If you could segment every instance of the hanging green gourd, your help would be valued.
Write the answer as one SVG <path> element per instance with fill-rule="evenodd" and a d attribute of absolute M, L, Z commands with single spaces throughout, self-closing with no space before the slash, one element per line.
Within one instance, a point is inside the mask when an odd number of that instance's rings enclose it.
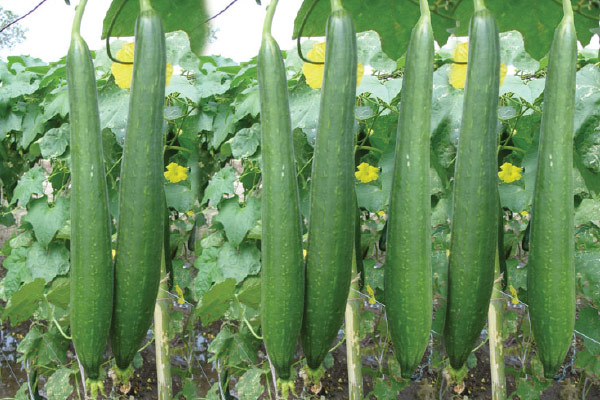
<path fill-rule="evenodd" d="M 574 219 L 573 178 L 573 151 L 575 88 L 577 64 L 577 41 L 571 4 L 569 0 L 563 0 L 564 17 L 556 29 L 549 57 L 539 144 L 537 169 L 532 209 L 527 287 L 531 322 L 538 355 L 543 365 L 545 378 L 552 378 L 558 371 L 567 354 L 573 333 L 575 321 Z"/>
<path fill-rule="evenodd" d="M 325 62 L 320 104 L 320 110 L 311 179 L 311 194 L 306 273 L 306 287 L 304 317 L 301 336 L 303 348 L 309 368 L 313 371 L 318 370 L 342 324 L 351 279 L 351 265 L 355 234 L 356 207 L 354 197 L 354 115 L 357 75 L 357 59 L 356 36 L 352 17 L 343 7 L 340 0 L 331 0 L 331 13 L 327 21 Z"/>
<path fill-rule="evenodd" d="M 134 61 L 128 117 L 123 152 L 120 183 L 118 232 L 116 255 L 114 308 L 110 339 L 119 375 L 127 376 L 130 365 L 141 344 L 151 324 L 160 278 L 160 269 L 164 236 L 165 206 L 163 183 L 163 115 L 166 73 L 166 49 L 164 32 L 160 16 L 151 6 L 149 0 L 140 0 L 140 13 L 136 21 Z"/>
<path fill-rule="evenodd" d="M 430 123 L 433 83 L 434 41 L 429 8 L 426 0 L 421 0 L 421 17 L 412 31 L 407 53 L 402 88 L 396 144 L 395 163 L 391 194 L 385 268 L 385 295 L 386 311 L 396 355 L 401 367 L 401 373 L 404 378 L 409 378 L 421 360 L 429 340 L 432 321 L 431 236 L 430 153 Z"/>
<path fill-rule="evenodd" d="M 80 26 L 87 0 L 81 0 L 77 7 L 71 37 L 71 41 L 66 60 L 69 103 L 71 174 L 71 228 L 70 253 L 71 257 L 70 312 L 71 331 L 77 356 L 86 374 L 86 385 L 95 399 L 98 390 L 104 392 L 103 382 L 100 378 L 100 369 L 106 347 L 111 318 L 113 301 L 113 267 L 111 251 L 111 223 L 109 215 L 107 189 L 102 147 L 102 138 L 94 67 L 88 46 L 80 34 Z"/>
<path fill-rule="evenodd" d="M 448 274 L 448 295 L 444 337 L 445 346 L 452 367 L 457 370 L 462 368 L 485 324 L 494 280 L 495 255 L 498 242 L 498 218 L 497 153 L 498 140 L 497 133 L 498 120 L 497 116 L 500 75 L 500 51 L 498 30 L 495 18 L 486 7 L 483 0 L 474 0 L 474 11 L 469 28 L 469 47 L 465 93 L 454 180 L 453 214 Z"/>
<path fill-rule="evenodd" d="M 278 376 L 277 382 L 285 399 L 289 390 L 295 390 L 291 372 L 301 327 L 304 301 L 304 262 L 302 256 L 302 230 L 290 114 L 285 66 L 279 46 L 271 34 L 271 24 L 278 0 L 272 0 L 268 7 L 263 30 L 262 41 L 258 57 L 258 76 L 260 95 L 261 118 L 262 192 L 262 231 L 261 252 L 262 262 L 261 327 L 267 352 Z"/>

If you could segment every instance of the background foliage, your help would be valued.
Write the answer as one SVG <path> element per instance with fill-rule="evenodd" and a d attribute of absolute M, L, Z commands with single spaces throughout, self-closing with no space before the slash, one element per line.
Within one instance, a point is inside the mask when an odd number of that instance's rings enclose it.
<path fill-rule="evenodd" d="M 164 166 L 174 163 L 187 168 L 187 178 L 177 182 L 164 181 L 172 230 L 170 251 L 174 268 L 173 310 L 170 329 L 179 391 L 184 398 L 219 398 L 220 387 L 229 386 L 241 399 L 256 399 L 264 392 L 273 397 L 271 377 L 264 349 L 254 333 L 260 334 L 260 129 L 256 58 L 240 64 L 217 56 L 196 57 L 185 34 L 178 32 L 167 35 L 168 61 L 177 68 L 166 91 Z M 25 329 L 17 350 L 30 382 L 37 383 L 50 399 L 64 399 L 73 392 L 79 374 L 69 338 L 69 126 L 64 58 L 50 65 L 23 55 L 0 61 L 0 178 L 2 182 L 0 223 L 12 229 L 0 252 L 5 258 L 0 269 L 0 321 L 12 330 Z M 498 182 L 505 215 L 505 252 L 508 257 L 508 307 L 505 318 L 507 366 L 514 394 L 528 400 L 551 384 L 543 380 L 527 317 L 527 256 L 525 234 L 531 209 L 545 76 L 543 57 L 548 41 L 542 33 L 523 28 L 525 40 L 530 40 L 533 57 L 526 52 L 522 34 L 514 31 L 501 34 L 502 60 L 510 69 L 501 90 L 498 130 L 501 145 L 498 165 L 508 162 L 523 169 L 522 178 L 510 183 Z M 377 179 L 367 183 L 355 182 L 361 214 L 365 288 L 361 332 L 367 386 L 377 398 L 391 398 L 409 383 L 400 379 L 398 366 L 391 353 L 383 305 L 384 231 L 391 181 L 403 63 L 402 36 L 393 51 L 383 52 L 376 32 L 359 33 L 359 61 L 368 68 L 357 91 L 356 125 L 356 166 L 366 163 L 377 168 Z M 574 364 L 563 372 L 584 392 L 600 382 L 600 163 L 600 73 L 596 51 L 582 50 L 578 61 L 574 157 L 578 302 L 577 342 L 569 358 Z M 452 180 L 464 91 L 451 87 L 448 79 L 455 39 L 437 51 L 434 78 L 431 148 L 433 275 L 436 315 L 433 327 L 431 352 L 423 360 L 424 387 L 450 392 L 444 373 L 447 364 L 440 339 L 445 309 L 447 252 L 449 245 Z M 319 105 L 319 91 L 308 86 L 301 72 L 302 63 L 293 49 L 285 55 L 302 215 L 307 219 L 311 165 Z M 120 167 L 129 93 L 115 85 L 104 49 L 93 54 L 97 77 L 111 215 L 116 221 Z M 196 368 L 210 364 L 217 373 L 207 393 L 199 393 L 195 383 L 203 379 Z M 543 2 L 538 9 L 547 16 L 560 14 L 553 2 Z M 379 14 L 403 16 L 400 26 L 412 26 L 413 12 Z M 506 14 L 498 13 L 501 26 L 505 27 L 516 7 L 505 6 Z M 324 12 L 317 9 L 307 25 L 307 34 L 318 34 L 311 30 Z M 342 361 L 339 349 L 325 360 L 327 369 Z M 368 27 L 370 9 L 356 20 L 360 30 Z M 21 382 L 16 398 L 27 398 L 27 382 Z M 329 382 L 324 390 L 344 392 L 339 382 Z M 463 4 L 455 4 L 458 18 L 467 18 Z M 134 363 L 137 368 L 151 362 L 139 356 Z M 484 362 L 473 353 L 468 366 Z M 359 3 L 347 0 L 344 5 L 354 11 Z M 312 395 L 309 386 L 299 388 L 305 397 Z M 302 44 L 305 55 L 314 43 L 308 41 Z M 479 390 L 480 382 L 471 382 L 468 390 Z M 382 30 L 384 47 L 391 32 Z M 544 29 L 551 29 L 554 23 L 550 16 Z M 103 366 L 108 374 L 112 361 Z M 115 386 L 111 397 L 120 396 Z"/>

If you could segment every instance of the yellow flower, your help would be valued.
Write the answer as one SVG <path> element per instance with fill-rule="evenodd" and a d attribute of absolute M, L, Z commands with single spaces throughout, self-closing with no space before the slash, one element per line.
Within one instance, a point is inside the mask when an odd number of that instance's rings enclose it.
<path fill-rule="evenodd" d="M 520 215 L 524 216 L 524 217 L 528 215 L 529 214 L 528 211 L 524 210 L 520 212 Z"/>
<path fill-rule="evenodd" d="M 520 303 L 520 301 L 518 298 L 517 292 L 513 285 L 509 285 L 509 289 L 511 293 L 512 298 L 511 300 L 512 304 L 516 305 Z"/>
<path fill-rule="evenodd" d="M 192 216 L 194 216 L 194 211 L 190 210 L 188 211 L 186 211 L 185 214 L 191 217 Z"/>
<path fill-rule="evenodd" d="M 187 168 L 181 166 L 176 163 L 172 162 L 166 167 L 167 171 L 163 173 L 165 177 L 169 182 L 176 183 L 181 181 L 187 179 Z"/>
<path fill-rule="evenodd" d="M 112 249 L 111 255 L 112 253 L 112 258 L 114 259 L 116 255 L 116 250 L 114 249 Z"/>
<path fill-rule="evenodd" d="M 505 163 L 500 167 L 501 171 L 497 173 L 499 178 L 506 183 L 510 183 L 521 179 L 522 175 L 522 168 L 515 166 L 510 163 Z"/>
<path fill-rule="evenodd" d="M 302 251 L 303 258 L 306 258 L 307 252 L 306 248 L 305 250 L 304 248 Z"/>
<path fill-rule="evenodd" d="M 376 304 L 375 295 L 374 291 L 367 283 L 366 288 L 369 298 L 368 302 L 373 305 Z"/>
<path fill-rule="evenodd" d="M 451 85 L 457 89 L 463 89 L 465 85 L 467 71 L 468 51 L 468 42 L 457 44 L 457 45 L 453 54 L 453 58 L 456 63 L 451 64 L 449 75 L 449 81 Z M 500 86 L 502 86 L 507 73 L 507 68 L 505 64 L 501 62 L 500 69 Z"/>
<path fill-rule="evenodd" d="M 382 211 L 378 211 L 377 214 L 378 215 L 381 217 L 383 217 L 385 214 L 385 212 L 381 210 Z"/>
<path fill-rule="evenodd" d="M 177 298 L 178 304 L 182 304 L 181 305 L 185 304 L 184 295 L 182 289 L 178 286 L 180 285 L 176 285 L 175 287 L 177 295 Z"/>
<path fill-rule="evenodd" d="M 111 67 L 111 71 L 115 79 L 115 83 L 122 89 L 126 89 L 130 88 L 131 84 L 133 69 L 133 64 L 127 64 L 113 63 Z M 116 59 L 126 62 L 133 62 L 134 58 L 134 42 L 130 43 L 127 43 L 123 45 L 116 55 Z M 166 69 L 166 84 L 168 87 L 173 72 L 173 68 L 171 64 L 167 62 Z"/>
<path fill-rule="evenodd" d="M 363 183 L 367 183 L 372 181 L 378 179 L 378 173 L 379 169 L 376 167 L 374 167 L 363 161 L 357 168 L 358 171 L 355 172 L 356 179 L 360 180 Z"/>
<path fill-rule="evenodd" d="M 302 69 L 304 75 L 308 85 L 313 89 L 317 89 L 321 88 L 324 70 L 324 64 L 318 64 L 304 63 Z M 325 58 L 325 42 L 321 43 L 316 43 L 311 50 L 307 53 L 306 58 L 312 61 L 319 62 L 324 62 Z M 360 85 L 361 80 L 364 73 L 364 67 L 361 63 L 357 63 L 357 86 Z"/>

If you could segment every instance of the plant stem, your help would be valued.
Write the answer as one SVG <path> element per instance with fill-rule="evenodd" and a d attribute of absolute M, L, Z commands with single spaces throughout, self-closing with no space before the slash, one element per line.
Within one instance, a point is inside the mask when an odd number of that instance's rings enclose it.
<path fill-rule="evenodd" d="M 563 7 L 564 17 L 567 18 L 573 19 L 573 11 L 572 7 L 571 0 L 563 0 Z"/>
<path fill-rule="evenodd" d="M 420 11 L 422 16 L 426 16 L 429 17 L 430 15 L 430 11 L 429 7 L 428 0 L 420 0 Z"/>
<path fill-rule="evenodd" d="M 79 4 L 77 5 L 73 23 L 72 30 L 72 36 L 80 36 L 80 27 L 83 14 L 87 1 L 88 0 L 80 0 Z"/>
<path fill-rule="evenodd" d="M 341 0 L 331 0 L 331 10 L 332 12 L 340 10 L 344 9 L 343 8 L 343 6 Z"/>
<path fill-rule="evenodd" d="M 349 395 L 349 400 L 359 400 L 363 398 L 363 384 L 361 364 L 360 337 L 360 305 L 361 299 L 359 295 L 358 276 L 356 258 L 356 252 L 353 251 L 352 262 L 352 276 L 353 278 L 347 302 L 345 313 L 346 346 L 347 354 L 348 383 Z"/>
<path fill-rule="evenodd" d="M 151 10 L 152 8 L 150 0 L 140 0 L 140 12 L 148 10 Z"/>
<path fill-rule="evenodd" d="M 168 296 L 161 298 L 163 292 L 168 290 L 168 284 L 166 279 L 161 279 L 159 294 L 162 293 L 157 297 L 154 313 L 155 346 L 156 358 L 158 400 L 170 400 L 172 397 L 172 387 L 171 370 L 169 350 L 169 333 L 168 329 L 169 323 L 170 300 Z M 164 254 L 164 247 L 161 257 L 161 276 L 166 276 L 166 270 Z"/>
<path fill-rule="evenodd" d="M 506 385 L 503 348 L 503 317 L 505 306 L 505 301 L 502 294 L 502 282 L 504 278 L 500 270 L 498 250 L 497 249 L 495 261 L 495 274 L 494 289 L 492 293 L 488 314 L 488 326 L 489 338 L 492 397 L 493 400 L 504 400 L 506 397 Z"/>
<path fill-rule="evenodd" d="M 272 35 L 271 34 L 271 30 L 272 22 L 275 11 L 278 1 L 279 0 L 271 0 L 270 4 L 267 7 L 267 11 L 263 27 L 263 37 Z"/>
<path fill-rule="evenodd" d="M 483 10 L 486 8 L 485 5 L 484 0 L 474 0 L 474 6 L 475 12 Z"/>

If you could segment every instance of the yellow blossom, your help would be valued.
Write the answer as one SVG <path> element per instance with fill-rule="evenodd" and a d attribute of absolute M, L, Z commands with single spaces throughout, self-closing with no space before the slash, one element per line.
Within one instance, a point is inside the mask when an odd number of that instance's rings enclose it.
<path fill-rule="evenodd" d="M 524 216 L 524 217 L 528 215 L 529 214 L 528 211 L 524 210 L 520 212 L 520 215 Z"/>
<path fill-rule="evenodd" d="M 112 258 L 115 258 L 116 254 L 116 250 L 114 249 L 112 249 L 111 255 L 112 253 Z"/>
<path fill-rule="evenodd" d="M 511 293 L 512 298 L 511 300 L 512 304 L 516 305 L 519 304 L 520 301 L 519 301 L 516 289 L 512 286 L 514 285 L 509 285 L 509 289 Z"/>
<path fill-rule="evenodd" d="M 451 65 L 449 73 L 449 81 L 451 85 L 457 89 L 464 89 L 467 73 L 468 51 L 468 42 L 463 43 L 457 44 L 453 54 L 453 58 L 455 62 Z M 507 73 L 507 68 L 505 64 L 501 62 L 500 69 L 500 86 L 502 86 Z"/>
<path fill-rule="evenodd" d="M 501 171 L 497 173 L 499 178 L 506 183 L 510 183 L 521 179 L 522 175 L 522 168 L 515 166 L 510 163 L 505 163 L 500 167 Z"/>
<path fill-rule="evenodd" d="M 184 295 L 183 291 L 182 290 L 179 286 L 180 285 L 176 285 L 175 287 L 177 295 L 177 298 L 178 304 L 182 304 L 181 305 L 185 304 Z"/>
<path fill-rule="evenodd" d="M 377 212 L 377 216 L 378 214 L 381 218 L 382 217 L 385 215 L 385 212 L 381 210 Z"/>
<path fill-rule="evenodd" d="M 356 179 L 360 180 L 363 183 L 367 183 L 372 181 L 378 179 L 378 173 L 379 169 L 376 167 L 374 167 L 365 162 L 363 162 L 357 167 L 357 171 L 355 173 Z"/>
<path fill-rule="evenodd" d="M 181 181 L 187 179 L 187 168 L 181 166 L 174 162 L 172 162 L 166 167 L 167 171 L 163 173 L 165 177 L 169 182 L 176 183 Z"/>
<path fill-rule="evenodd" d="M 366 288 L 369 298 L 368 302 L 373 305 L 376 304 L 375 295 L 374 291 L 367 283 Z"/>
<path fill-rule="evenodd" d="M 306 258 L 307 252 L 306 248 L 305 250 L 304 248 L 302 251 L 303 258 Z"/>
<path fill-rule="evenodd" d="M 113 63 L 111 67 L 111 71 L 115 79 L 115 83 L 122 89 L 126 89 L 130 88 L 131 84 L 133 69 L 133 65 L 129 64 Z M 121 61 L 128 62 L 133 62 L 134 58 L 134 43 L 125 43 L 116 54 L 116 58 Z M 167 62 L 166 69 L 166 84 L 168 87 L 173 72 L 173 68 L 171 64 Z"/>
<path fill-rule="evenodd" d="M 194 211 L 190 210 L 189 210 L 185 212 L 185 214 L 191 217 L 192 216 L 194 216 Z"/>
<path fill-rule="evenodd" d="M 324 64 L 318 64 L 304 63 L 302 69 L 304 75 L 308 85 L 313 89 L 317 89 L 321 88 L 324 71 Z M 310 51 L 307 54 L 306 58 L 312 61 L 319 62 L 324 62 L 325 58 L 325 42 L 321 43 L 316 43 Z M 364 67 L 361 63 L 357 63 L 357 86 L 360 85 L 361 80 L 364 73 Z"/>

